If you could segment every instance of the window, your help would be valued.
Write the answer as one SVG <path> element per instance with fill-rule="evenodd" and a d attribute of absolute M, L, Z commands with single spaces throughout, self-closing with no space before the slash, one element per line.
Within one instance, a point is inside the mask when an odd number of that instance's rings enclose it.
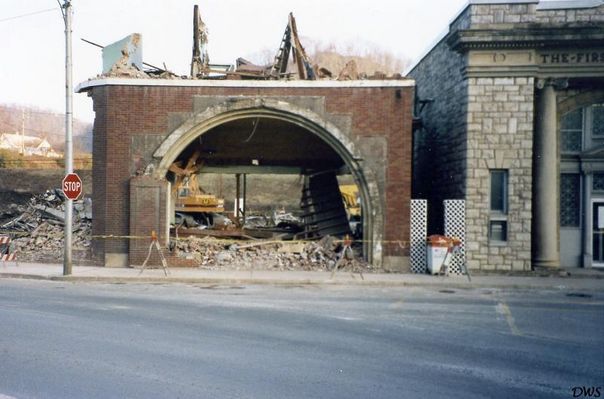
<path fill-rule="evenodd" d="M 604 137 L 604 104 L 600 103 L 591 105 L 576 109 L 561 116 L 560 123 L 560 149 L 562 154 L 576 154 L 602 144 Z"/>
<path fill-rule="evenodd" d="M 596 191 L 604 191 L 604 173 L 594 173 L 593 178 L 593 190 Z"/>
<path fill-rule="evenodd" d="M 580 174 L 561 174 L 560 179 L 560 227 L 580 227 L 580 209 L 581 199 Z"/>
<path fill-rule="evenodd" d="M 507 242 L 507 224 L 508 202 L 508 170 L 503 170 L 495 169 L 490 171 L 490 209 L 489 232 L 489 239 L 493 242 Z"/>
<path fill-rule="evenodd" d="M 507 242 L 507 221 L 503 220 L 490 220 L 490 240 L 496 242 Z"/>
<path fill-rule="evenodd" d="M 507 171 L 503 170 L 492 170 L 490 174 L 491 178 L 490 191 L 490 210 L 493 212 L 507 213 L 507 192 Z"/>
<path fill-rule="evenodd" d="M 562 152 L 580 152 L 582 149 L 583 125 L 583 109 L 579 108 L 562 116 L 560 128 L 561 138 L 561 143 L 560 143 Z"/>
<path fill-rule="evenodd" d="M 595 104 L 591 107 L 592 113 L 592 136 L 599 139 L 604 138 L 604 104 Z"/>

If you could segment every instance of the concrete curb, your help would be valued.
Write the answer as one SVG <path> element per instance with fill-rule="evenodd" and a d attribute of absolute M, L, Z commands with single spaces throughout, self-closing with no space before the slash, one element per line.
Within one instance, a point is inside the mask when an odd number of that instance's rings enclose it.
<path fill-rule="evenodd" d="M 0 278 L 15 279 L 41 280 L 63 282 L 89 282 L 115 284 L 196 284 L 219 285 L 262 285 L 285 286 L 345 286 L 388 287 L 421 287 L 449 289 L 470 289 L 485 288 L 519 290 L 528 289 L 572 290 L 591 291 L 604 291 L 604 280 L 599 279 L 593 280 L 582 278 L 522 277 L 526 281 L 497 281 L 497 278 L 477 277 L 470 282 L 465 279 L 433 277 L 440 279 L 435 281 L 426 280 L 422 281 L 415 281 L 405 280 L 402 274 L 400 278 L 386 280 L 335 279 L 300 278 L 296 279 L 286 278 L 240 277 L 205 277 L 123 276 L 76 276 L 48 275 L 21 273 L 0 273 Z"/>

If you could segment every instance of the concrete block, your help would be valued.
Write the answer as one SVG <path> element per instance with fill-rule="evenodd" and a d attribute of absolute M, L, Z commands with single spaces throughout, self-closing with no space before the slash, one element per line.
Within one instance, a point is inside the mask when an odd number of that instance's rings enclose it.
<path fill-rule="evenodd" d="M 125 267 L 129 266 L 128 263 L 128 254 L 126 253 L 106 253 L 105 256 L 105 262 L 104 266 L 107 267 Z"/>
<path fill-rule="evenodd" d="M 494 84 L 497 85 L 514 85 L 514 78 L 495 78 L 494 80 Z"/>
<path fill-rule="evenodd" d="M 407 256 L 383 256 L 383 269 L 389 272 L 408 273 L 412 272 L 411 271 L 409 257 Z"/>
<path fill-rule="evenodd" d="M 122 67 L 129 67 L 133 65 L 141 71 L 143 69 L 142 44 L 142 35 L 138 33 L 134 33 L 114 43 L 105 46 L 102 50 L 103 73 L 107 73 L 116 65 Z"/>

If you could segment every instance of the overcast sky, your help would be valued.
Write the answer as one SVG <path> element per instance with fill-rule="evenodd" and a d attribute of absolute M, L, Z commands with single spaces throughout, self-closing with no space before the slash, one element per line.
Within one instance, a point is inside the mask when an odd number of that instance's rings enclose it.
<path fill-rule="evenodd" d="M 465 0 L 229 0 L 72 0 L 74 12 L 73 28 L 74 86 L 100 73 L 102 67 L 101 50 L 79 40 L 84 38 L 103 45 L 109 44 L 137 31 L 143 35 L 143 57 L 145 62 L 160 66 L 165 63 L 169 69 L 179 74 L 189 74 L 192 40 L 192 15 L 194 3 L 199 5 L 202 17 L 209 29 L 209 55 L 212 63 L 233 63 L 237 57 L 249 57 L 266 49 L 277 52 L 287 21 L 287 15 L 291 10 L 296 18 L 299 34 L 314 40 L 346 46 L 377 46 L 402 58 L 417 59 L 447 29 L 449 21 L 467 4 Z M 0 103 L 31 105 L 59 112 L 65 111 L 64 38 L 64 26 L 57 0 L 2 0 L 0 11 Z M 74 94 L 74 118 L 93 121 L 92 101 L 84 94 Z M 30 13 L 35 14 L 18 18 L 13 18 Z"/>

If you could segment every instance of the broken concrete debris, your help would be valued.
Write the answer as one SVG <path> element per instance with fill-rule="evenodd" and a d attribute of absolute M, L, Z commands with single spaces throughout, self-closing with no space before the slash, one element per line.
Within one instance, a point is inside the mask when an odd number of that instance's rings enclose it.
<path fill-rule="evenodd" d="M 194 260 L 200 268 L 212 270 L 288 270 L 331 271 L 341 255 L 342 245 L 335 237 L 327 236 L 317 241 L 275 241 L 284 237 L 292 239 L 302 224 L 302 220 L 291 213 L 282 210 L 248 217 L 244 229 L 238 229 L 230 219 L 218 213 L 193 215 L 177 212 L 176 223 L 204 231 L 224 232 L 224 237 L 200 236 L 171 237 L 171 250 L 176 252 L 176 256 Z M 45 262 L 58 262 L 62 260 L 64 248 L 64 196 L 61 190 L 55 189 L 32 197 L 26 205 L 11 204 L 0 211 L 0 231 L 12 236 L 11 252 L 16 252 L 20 261 Z M 92 204 L 89 197 L 74 202 L 73 253 L 74 260 L 83 261 L 91 259 L 91 236 Z M 340 263 L 340 269 L 357 273 L 377 272 L 370 264 L 363 262 L 358 252 L 353 258 Z M 244 233 L 251 233 L 267 231 L 266 240 L 258 240 Z M 235 236 L 246 240 L 224 239 Z M 244 232 L 237 236 L 235 231 Z"/>
<path fill-rule="evenodd" d="M 316 271 L 331 271 L 340 257 L 343 248 L 340 242 L 333 237 L 327 236 L 318 241 L 252 241 L 248 243 L 221 240 L 213 237 L 200 237 L 189 236 L 177 241 L 175 247 L 181 257 L 194 260 L 202 269 L 213 270 L 271 270 L 284 271 L 293 270 Z M 351 259 L 341 262 L 339 268 L 349 272 L 359 273 L 373 272 L 377 271 L 369 264 L 360 260 L 358 254 Z"/>
<path fill-rule="evenodd" d="M 142 61 L 142 35 L 138 33 L 135 33 L 123 39 L 108 46 L 103 46 L 83 38 L 81 40 L 103 50 L 103 72 L 96 78 L 109 77 L 142 78 L 172 79 L 187 78 L 185 77 L 179 77 L 174 73 L 168 70 L 165 64 L 163 69 Z M 144 66 L 151 69 L 143 70 Z"/>
<path fill-rule="evenodd" d="M 210 64 L 207 48 L 208 40 L 208 28 L 200 16 L 199 7 L 195 4 L 193 19 L 193 46 L 190 72 L 190 76 L 179 76 L 168 70 L 166 66 L 162 69 L 142 61 L 142 34 L 134 33 L 120 40 L 105 47 L 84 39 L 88 43 L 103 49 L 103 71 L 99 78 L 108 77 L 116 77 L 140 79 L 148 78 L 167 79 L 210 79 L 219 80 L 223 79 L 234 80 L 250 79 L 261 80 L 305 80 L 328 79 L 346 80 L 381 79 L 402 79 L 401 74 L 396 74 L 390 77 L 377 71 L 372 77 L 358 72 L 356 63 L 352 60 L 337 74 L 317 64 L 313 64 L 301 42 L 293 13 L 288 14 L 288 22 L 282 40 L 272 63 L 265 65 L 257 65 L 243 58 L 238 58 L 235 65 Z M 152 69 L 143 69 L 144 65 Z"/>
<path fill-rule="evenodd" d="M 134 33 L 114 43 L 104 47 L 102 50 L 103 68 L 103 73 L 108 73 L 113 69 L 133 67 L 138 70 L 142 70 L 142 35 L 138 33 Z"/>
<path fill-rule="evenodd" d="M 12 204 L 0 214 L 0 230 L 14 237 L 11 250 L 16 251 L 19 261 L 58 261 L 63 258 L 64 218 L 64 197 L 62 191 L 57 189 L 47 191 L 43 194 L 32 197 L 26 205 L 20 205 Z M 74 259 L 79 260 L 89 258 L 92 213 L 91 208 L 91 202 L 90 198 L 74 201 L 73 252 Z"/>
<path fill-rule="evenodd" d="M 146 77 L 143 71 L 142 58 L 142 35 L 138 33 L 134 33 L 116 42 L 102 48 L 103 70 L 103 74 L 108 75 L 124 77 L 139 78 Z"/>
<path fill-rule="evenodd" d="M 330 270 L 339 251 L 337 241 L 319 241 L 323 236 L 344 237 L 330 229 L 324 229 L 325 233 L 307 240 L 304 229 L 306 213 L 292 200 L 281 204 L 276 197 L 271 203 L 272 195 L 277 192 L 293 197 L 293 192 L 299 192 L 301 181 L 295 177 L 296 184 L 276 184 L 270 191 L 267 186 L 260 203 L 245 209 L 243 217 L 234 218 L 234 205 L 231 200 L 228 208 L 233 210 L 224 212 L 175 212 L 170 239 L 174 245 L 164 249 L 172 249 L 169 259 L 175 260 L 170 266 L 240 268 L 249 265 L 256 269 L 287 270 Z M 64 193 L 59 189 L 52 189 L 37 195 L 4 195 L 5 203 L 0 208 L 0 234 L 8 234 L 20 261 L 60 262 L 63 256 L 64 244 Z M 74 260 L 90 260 L 90 264 L 98 264 L 93 261 L 93 244 L 107 242 L 102 240 L 126 239 L 126 237 L 100 236 L 91 236 L 92 202 L 88 197 L 74 202 Z M 318 190 L 321 194 L 328 176 L 333 177 L 333 202 L 342 203 L 341 189 L 332 173 L 322 173 L 309 179 L 307 189 L 313 193 Z M 9 194 L 25 188 L 12 186 L 3 189 Z M 247 196 L 232 196 L 232 187 L 227 192 L 230 199 L 241 198 L 246 202 Z M 354 265 L 368 270 L 358 255 Z M 26 193 L 31 193 L 39 185 L 28 185 Z M 146 232 L 142 232 L 132 240 L 142 239 Z M 323 218 L 315 218 L 312 222 L 322 222 Z M 178 262 L 187 258 L 198 261 Z M 207 248 L 203 244 L 208 242 L 212 244 Z M 232 263 L 225 260 L 232 257 Z M 110 218 L 105 223 L 113 223 Z M 212 238 L 203 238 L 205 234 Z"/>

